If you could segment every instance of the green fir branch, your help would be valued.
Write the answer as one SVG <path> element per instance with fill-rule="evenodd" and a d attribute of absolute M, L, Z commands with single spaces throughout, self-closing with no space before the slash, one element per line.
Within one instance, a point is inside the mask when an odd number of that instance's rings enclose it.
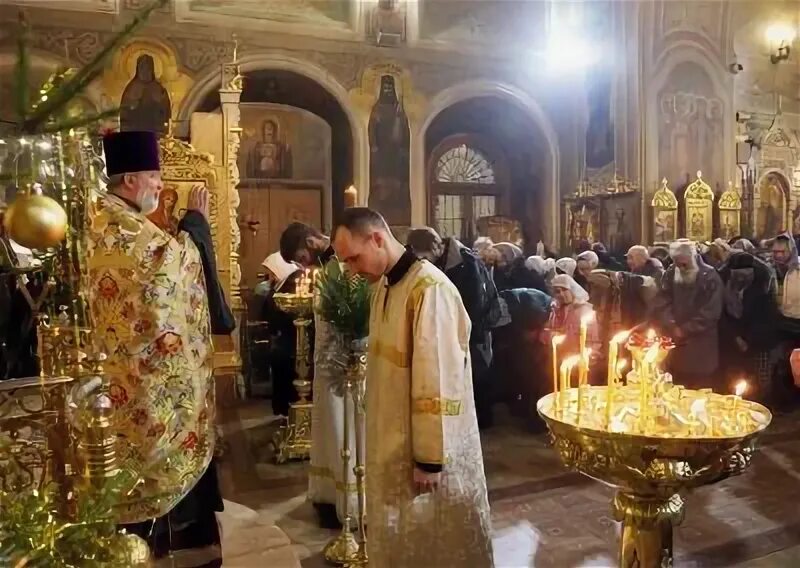
<path fill-rule="evenodd" d="M 366 280 L 356 275 L 350 275 L 343 271 L 339 261 L 334 258 L 322 268 L 317 281 L 317 289 L 319 301 L 317 305 L 317 311 L 321 318 L 331 324 L 336 330 L 352 340 L 363 338 L 368 334 L 370 305 L 370 292 L 369 285 Z"/>
<path fill-rule="evenodd" d="M 88 116 L 82 116 L 67 118 L 46 126 L 41 131 L 41 133 L 50 134 L 69 131 L 71 129 L 76 129 L 86 127 L 108 118 L 117 116 L 120 111 L 120 107 L 92 114 Z"/>
<path fill-rule="evenodd" d="M 65 81 L 54 87 L 46 93 L 47 99 L 36 106 L 35 110 L 25 119 L 24 130 L 28 133 L 34 133 L 43 132 L 44 125 L 50 120 L 103 73 L 106 60 L 132 35 L 146 22 L 154 11 L 166 5 L 169 0 L 157 0 L 148 7 L 138 13 L 128 25 L 113 37 L 93 59 Z"/>

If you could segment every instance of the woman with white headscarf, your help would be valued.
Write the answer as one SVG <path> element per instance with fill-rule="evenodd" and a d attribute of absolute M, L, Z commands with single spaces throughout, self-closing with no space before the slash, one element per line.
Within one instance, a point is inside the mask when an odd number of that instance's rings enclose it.
<path fill-rule="evenodd" d="M 589 300 L 589 294 L 570 276 L 566 274 L 561 274 L 554 277 L 552 282 L 553 296 L 554 300 L 548 327 L 551 336 L 558 334 L 567 337 L 561 347 L 561 353 L 572 355 L 578 354 L 579 350 L 581 320 L 588 320 L 586 346 L 592 350 L 592 358 L 595 359 L 600 353 L 600 343 L 596 318 L 593 307 Z"/>
<path fill-rule="evenodd" d="M 558 259 L 555 263 L 555 270 L 556 274 L 565 274 L 573 277 L 577 264 L 575 260 L 569 257 L 563 257 L 565 258 Z"/>

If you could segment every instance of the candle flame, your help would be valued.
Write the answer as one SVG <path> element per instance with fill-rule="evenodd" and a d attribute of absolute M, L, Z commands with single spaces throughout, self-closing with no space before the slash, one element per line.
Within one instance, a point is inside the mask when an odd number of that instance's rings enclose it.
<path fill-rule="evenodd" d="M 627 340 L 631 333 L 630 329 L 625 331 L 622 331 L 617 333 L 612 339 L 612 342 L 619 344 L 620 344 Z"/>
<path fill-rule="evenodd" d="M 736 395 L 741 397 L 746 391 L 748 386 L 747 382 L 744 380 L 740 380 L 735 386 L 735 393 Z"/>
<path fill-rule="evenodd" d="M 594 320 L 595 316 L 594 311 L 592 311 L 585 314 L 581 317 L 581 326 L 588 326 Z"/>
<path fill-rule="evenodd" d="M 618 373 L 620 373 L 626 368 L 628 363 L 626 359 L 620 359 L 617 363 L 616 369 Z"/>
<path fill-rule="evenodd" d="M 567 358 L 562 361 L 561 368 L 562 372 L 566 372 L 568 373 L 576 366 L 580 359 L 579 355 L 574 355 Z"/>
<path fill-rule="evenodd" d="M 566 336 L 564 335 L 554 335 L 551 340 L 553 347 L 555 347 L 561 344 L 566 340 Z"/>
<path fill-rule="evenodd" d="M 652 340 L 656 338 L 656 334 L 655 330 L 651 328 L 647 332 L 647 338 Z"/>

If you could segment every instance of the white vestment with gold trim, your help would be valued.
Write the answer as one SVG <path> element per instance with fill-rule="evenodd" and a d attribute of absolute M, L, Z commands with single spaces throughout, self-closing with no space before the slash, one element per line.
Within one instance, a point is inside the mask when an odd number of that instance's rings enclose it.
<path fill-rule="evenodd" d="M 348 499 L 349 513 L 354 521 L 357 517 L 357 498 L 355 478 L 353 470 L 356 458 L 355 445 L 355 428 L 352 397 L 348 397 L 347 404 L 349 427 L 349 442 L 350 461 L 346 480 L 343 474 L 342 448 L 344 437 L 344 400 L 346 392 L 344 368 L 347 352 L 344 337 L 330 325 L 315 314 L 315 337 L 312 424 L 312 446 L 310 454 L 309 486 L 308 495 L 311 502 L 319 504 L 335 504 L 339 520 L 344 521 L 344 500 Z"/>
<path fill-rule="evenodd" d="M 470 332 L 470 322 L 457 289 L 442 272 L 426 261 L 417 261 L 399 281 L 388 288 L 386 276 L 374 288 L 371 310 L 366 395 L 366 464 L 368 551 L 370 564 L 384 568 L 452 567 L 479 568 L 493 566 L 490 532 L 490 517 L 481 447 L 474 402 L 468 343 Z M 417 496 L 412 482 L 415 463 L 442 464 L 442 486 L 436 493 Z"/>

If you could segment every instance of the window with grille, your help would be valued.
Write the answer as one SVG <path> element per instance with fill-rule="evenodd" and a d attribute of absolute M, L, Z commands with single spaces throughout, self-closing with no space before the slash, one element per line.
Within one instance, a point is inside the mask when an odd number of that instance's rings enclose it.
<path fill-rule="evenodd" d="M 476 221 L 482 217 L 501 214 L 501 196 L 503 188 L 499 182 L 494 163 L 485 152 L 469 144 L 464 135 L 456 135 L 442 142 L 438 148 L 441 152 L 434 151 L 432 157 L 435 161 L 431 164 L 430 193 L 431 225 L 444 237 L 454 237 L 470 245 L 477 234 Z"/>

